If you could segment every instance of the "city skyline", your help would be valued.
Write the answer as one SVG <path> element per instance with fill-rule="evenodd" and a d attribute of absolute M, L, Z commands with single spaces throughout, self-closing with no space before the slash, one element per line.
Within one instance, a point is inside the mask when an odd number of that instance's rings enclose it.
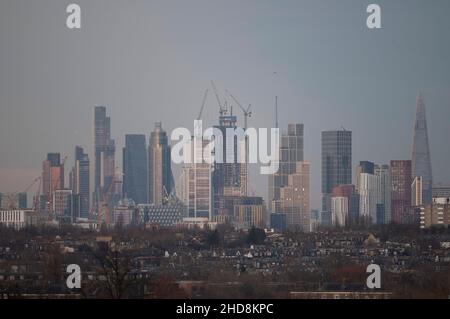
<path fill-rule="evenodd" d="M 2 156 L 0 160 L 0 192 L 12 192 L 23 189 L 40 173 L 40 163 L 47 152 L 58 152 L 68 156 L 69 169 L 73 162 L 73 146 L 81 145 L 94 163 L 91 126 L 93 104 L 107 105 L 112 124 L 112 138 L 116 139 L 116 150 L 123 147 L 125 134 L 139 133 L 149 135 L 153 122 L 162 121 L 167 131 L 180 126 L 190 127 L 200 107 L 201 95 L 211 79 L 216 80 L 221 93 L 227 88 L 245 105 L 251 102 L 254 112 L 248 126 L 274 127 L 274 96 L 279 95 L 279 125 L 282 129 L 292 122 L 305 124 L 305 160 L 311 161 L 311 208 L 320 208 L 320 131 L 343 127 L 353 132 L 353 168 L 360 159 L 387 165 L 391 159 L 409 159 L 412 151 L 411 135 L 414 119 L 416 94 L 422 90 L 427 106 L 428 132 L 436 183 L 449 183 L 450 175 L 446 167 L 450 153 L 447 147 L 439 147 L 449 132 L 447 121 L 450 111 L 448 55 L 450 51 L 445 35 L 448 23 L 444 13 L 450 5 L 444 1 L 435 6 L 427 6 L 417 1 L 407 2 L 408 12 L 401 10 L 406 2 L 391 3 L 380 1 L 383 11 L 383 29 L 372 33 L 362 27 L 366 16 L 364 5 L 356 6 L 345 0 L 337 4 L 320 1 L 286 2 L 282 9 L 270 4 L 247 3 L 238 14 L 219 2 L 210 2 L 199 12 L 195 12 L 192 5 L 177 3 L 183 10 L 173 10 L 172 5 L 155 2 L 151 5 L 139 2 L 123 8 L 119 2 L 116 9 L 103 15 L 101 5 L 83 1 L 79 3 L 87 14 L 80 32 L 73 34 L 58 25 L 59 7 L 30 4 L 30 10 L 23 10 L 24 2 L 1 4 L 1 21 L 10 26 L 12 13 L 31 22 L 27 27 L 17 22 L 17 28 L 0 28 L 2 76 L 0 82 L 0 127 Z M 267 196 L 267 177 L 259 176 L 251 166 L 250 183 L 257 195 Z M 205 121 L 216 125 L 218 109 L 213 97 L 208 97 L 204 113 Z M 192 21 L 192 17 L 201 15 L 207 11 L 221 14 L 205 16 L 205 20 Z M 435 25 L 422 15 L 423 10 L 442 23 Z M 232 26 L 227 17 L 236 13 L 242 19 Z M 224 41 L 240 47 L 239 53 L 228 54 L 230 48 Z M 15 40 L 20 37 L 30 40 L 26 46 Z M 242 112 L 235 107 L 241 126 L 243 122 Z M 14 83 L 21 83 L 21 96 L 14 88 Z M 190 12 L 191 18 L 184 17 L 175 11 Z M 116 152 L 115 160 L 121 168 L 120 152 Z M 268 19 L 274 23 L 272 28 L 262 23 Z M 154 13 L 166 17 L 152 19 Z"/>

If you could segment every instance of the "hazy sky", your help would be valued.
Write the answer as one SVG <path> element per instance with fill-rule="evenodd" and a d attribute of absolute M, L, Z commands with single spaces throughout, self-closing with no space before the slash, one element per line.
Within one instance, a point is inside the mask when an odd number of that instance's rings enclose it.
<path fill-rule="evenodd" d="M 436 182 L 450 183 L 450 62 L 450 0 L 345 1 L 295 0 L 200 0 L 158 1 L 76 0 L 70 1 L 44 0 L 0 0 L 0 192 L 22 190 L 38 175 L 47 152 L 59 152 L 69 156 L 65 170 L 73 164 L 74 145 L 85 146 L 93 162 L 93 105 L 106 105 L 112 121 L 112 134 L 117 142 L 117 164 L 121 166 L 121 151 L 126 133 L 150 133 L 156 120 L 170 133 L 173 128 L 181 126 L 193 129 L 193 119 L 197 116 L 204 91 L 212 78 L 221 92 L 228 88 L 244 105 L 252 104 L 254 113 L 248 124 L 257 127 L 272 127 L 274 123 L 274 96 L 279 94 L 279 124 L 285 128 L 289 122 L 305 123 L 305 159 L 312 162 L 312 208 L 320 207 L 320 131 L 344 127 L 353 132 L 353 163 L 364 159 L 386 164 L 390 159 L 407 159 L 411 157 L 412 132 L 417 92 L 422 91 L 426 103 L 434 178 Z M 82 11 L 82 30 L 69 30 L 66 26 L 66 6 L 72 2 L 79 3 Z M 382 30 L 369 30 L 366 26 L 366 6 L 375 2 L 382 7 Z M 206 124 L 216 124 L 219 107 L 210 93 L 204 114 Z M 266 197 L 267 178 L 256 174 L 253 169 L 250 189 Z"/>

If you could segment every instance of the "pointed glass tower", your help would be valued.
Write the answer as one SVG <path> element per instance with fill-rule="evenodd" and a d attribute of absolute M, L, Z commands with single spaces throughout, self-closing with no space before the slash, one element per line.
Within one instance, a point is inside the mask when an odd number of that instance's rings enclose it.
<path fill-rule="evenodd" d="M 430 152 L 427 128 L 425 105 L 421 94 L 419 94 L 417 98 L 417 105 L 415 122 L 414 127 L 412 158 L 412 169 L 413 177 L 422 176 L 422 198 L 424 205 L 432 202 L 432 173 Z"/>

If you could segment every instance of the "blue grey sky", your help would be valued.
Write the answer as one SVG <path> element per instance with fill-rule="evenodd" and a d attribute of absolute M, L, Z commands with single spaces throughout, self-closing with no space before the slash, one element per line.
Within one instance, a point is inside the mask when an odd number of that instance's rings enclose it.
<path fill-rule="evenodd" d="M 199 110 L 203 93 L 212 78 L 221 92 L 228 88 L 244 105 L 251 103 L 255 112 L 248 124 L 257 127 L 272 127 L 274 123 L 274 96 L 279 95 L 279 123 L 282 128 L 293 122 L 305 123 L 305 157 L 312 165 L 312 208 L 320 207 L 320 131 L 344 127 L 353 132 L 353 163 L 364 159 L 386 164 L 392 159 L 407 159 L 411 157 L 412 133 L 416 96 L 420 90 L 426 102 L 434 181 L 450 183 L 448 139 L 450 135 L 450 17 L 450 0 L 370 0 L 294 0 L 162 0 L 158 1 L 78 0 L 68 1 L 46 0 L 0 0 L 0 192 L 22 190 L 40 173 L 41 163 L 48 151 L 70 155 L 66 167 L 72 166 L 74 145 L 85 146 L 93 161 L 93 105 L 106 105 L 112 120 L 112 134 L 117 142 L 117 164 L 121 167 L 121 149 L 126 133 L 150 133 L 156 120 L 169 132 L 176 127 L 193 128 L 193 121 Z M 82 30 L 69 30 L 66 26 L 66 6 L 72 2 L 79 3 L 82 11 Z M 380 4 L 382 11 L 382 30 L 369 30 L 366 26 L 366 6 L 371 3 Z M 257 194 L 267 196 L 266 176 L 258 176 L 256 168 L 252 172 L 250 189 Z M 205 125 L 216 124 L 219 106 L 210 94 L 204 114 Z"/>

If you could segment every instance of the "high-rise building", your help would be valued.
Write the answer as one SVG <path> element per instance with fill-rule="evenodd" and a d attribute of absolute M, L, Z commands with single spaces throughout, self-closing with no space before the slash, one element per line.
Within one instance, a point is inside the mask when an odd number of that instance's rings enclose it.
<path fill-rule="evenodd" d="M 299 228 L 306 232 L 311 231 L 310 189 L 310 166 L 309 162 L 302 162 L 298 162 L 294 173 L 288 175 L 288 181 L 287 185 L 280 188 L 280 199 L 274 203 L 278 213 L 279 212 L 285 214 L 286 218 L 286 226 L 289 228 Z"/>
<path fill-rule="evenodd" d="M 279 153 L 279 168 L 277 172 L 269 176 L 269 189 L 268 193 L 269 199 L 269 207 L 271 212 L 276 213 L 277 208 L 273 206 L 281 198 L 280 191 L 281 193 L 281 188 L 288 185 L 288 176 L 296 172 L 297 163 L 304 161 L 304 128 L 303 124 L 288 124 L 288 128 L 287 132 L 282 134 L 281 137 Z"/>
<path fill-rule="evenodd" d="M 137 204 L 144 204 L 148 202 L 148 171 L 147 152 L 145 135 L 133 134 L 129 134 L 125 136 L 125 146 L 123 149 L 123 193 L 125 198 L 132 199 Z"/>
<path fill-rule="evenodd" d="M 377 215 L 378 193 L 379 177 L 376 175 L 368 173 L 361 173 L 359 176 L 359 188 L 360 204 L 359 206 L 360 210 L 359 214 L 361 222 L 368 224 L 373 224 L 377 223 Z"/>
<path fill-rule="evenodd" d="M 235 133 L 239 129 L 237 126 L 237 117 L 232 114 L 230 115 L 219 115 L 219 125 L 214 126 L 214 129 L 219 130 L 221 133 L 223 138 L 222 143 L 222 159 L 219 159 L 220 152 L 216 152 L 215 157 L 213 173 L 213 181 L 214 215 L 219 215 L 218 207 L 221 197 L 226 196 L 247 196 L 247 184 L 248 180 L 247 167 L 246 163 L 241 163 L 238 158 L 238 151 L 241 142 L 236 133 L 234 136 L 227 136 L 227 130 L 234 130 Z M 216 147 L 220 147 L 219 143 Z"/>
<path fill-rule="evenodd" d="M 360 181 L 360 174 L 363 173 L 374 174 L 375 163 L 368 161 L 360 161 L 359 165 L 357 165 L 356 170 L 356 175 L 355 173 L 356 178 L 356 182 L 355 187 L 357 192 L 359 187 Z"/>
<path fill-rule="evenodd" d="M 186 207 L 186 216 L 192 218 L 212 218 L 213 202 L 212 165 L 210 159 L 202 157 L 204 147 L 209 144 L 209 141 L 205 140 L 198 136 L 194 136 L 190 144 L 191 150 L 191 162 L 184 164 L 181 176 L 180 191 L 180 197 Z M 196 164 L 194 160 L 195 155 L 199 159 L 204 158 Z M 193 141 L 197 138 L 197 142 Z"/>
<path fill-rule="evenodd" d="M 88 154 L 84 153 L 84 149 L 79 146 L 75 146 L 75 165 L 72 169 L 70 176 L 70 189 L 72 190 L 74 197 L 73 196 L 74 204 L 74 214 L 75 218 L 88 218 L 90 209 L 90 163 L 89 159 Z"/>
<path fill-rule="evenodd" d="M 161 122 L 156 122 L 154 131 L 151 134 L 149 142 L 148 155 L 148 202 L 159 205 L 163 203 L 165 197 L 172 193 L 174 186 L 173 177 L 171 167 L 171 151 L 166 133 L 162 128 Z"/>
<path fill-rule="evenodd" d="M 412 182 L 411 167 L 411 160 L 392 160 L 390 165 L 391 169 L 391 207 L 392 221 L 401 224 L 408 223 L 411 221 L 410 217 L 411 209 L 411 186 Z"/>
<path fill-rule="evenodd" d="M 110 117 L 106 116 L 106 107 L 102 106 L 96 106 L 94 110 L 94 128 L 95 162 L 94 183 L 95 187 L 94 194 L 94 205 L 98 211 L 101 205 L 100 203 L 107 203 L 111 201 L 110 196 L 114 181 L 115 175 L 115 143 L 113 139 L 111 139 L 111 124 Z"/>
<path fill-rule="evenodd" d="M 332 225 L 342 227 L 346 226 L 347 222 L 348 214 L 348 198 L 346 197 L 336 197 L 332 196 L 331 201 L 332 224 Z"/>
<path fill-rule="evenodd" d="M 377 177 L 378 175 L 378 190 L 377 213 L 377 224 L 386 224 L 390 223 L 391 219 L 391 182 L 390 169 L 389 165 L 375 165 L 374 172 Z"/>
<path fill-rule="evenodd" d="M 64 164 L 60 160 L 60 153 L 47 153 L 47 159 L 43 161 L 42 182 L 42 192 L 45 198 L 45 201 L 50 202 L 52 197 L 52 193 L 56 190 L 64 188 Z"/>
<path fill-rule="evenodd" d="M 346 221 L 347 224 L 356 224 L 359 220 L 359 205 L 360 197 L 356 190 L 355 185 L 350 184 L 346 185 L 339 185 L 333 188 L 332 197 L 346 197 L 347 199 L 348 211 L 348 215 Z"/>
<path fill-rule="evenodd" d="M 331 206 L 331 194 L 334 187 L 340 185 L 352 184 L 352 131 L 343 130 L 333 131 L 322 131 L 322 180 L 322 210 L 330 212 Z"/>
<path fill-rule="evenodd" d="M 419 176 L 422 178 L 422 199 L 424 204 L 429 204 L 432 200 L 432 185 L 433 185 L 431 160 L 427 127 L 425 105 L 421 94 L 419 94 L 417 101 L 413 140 L 412 161 L 412 178 Z"/>

